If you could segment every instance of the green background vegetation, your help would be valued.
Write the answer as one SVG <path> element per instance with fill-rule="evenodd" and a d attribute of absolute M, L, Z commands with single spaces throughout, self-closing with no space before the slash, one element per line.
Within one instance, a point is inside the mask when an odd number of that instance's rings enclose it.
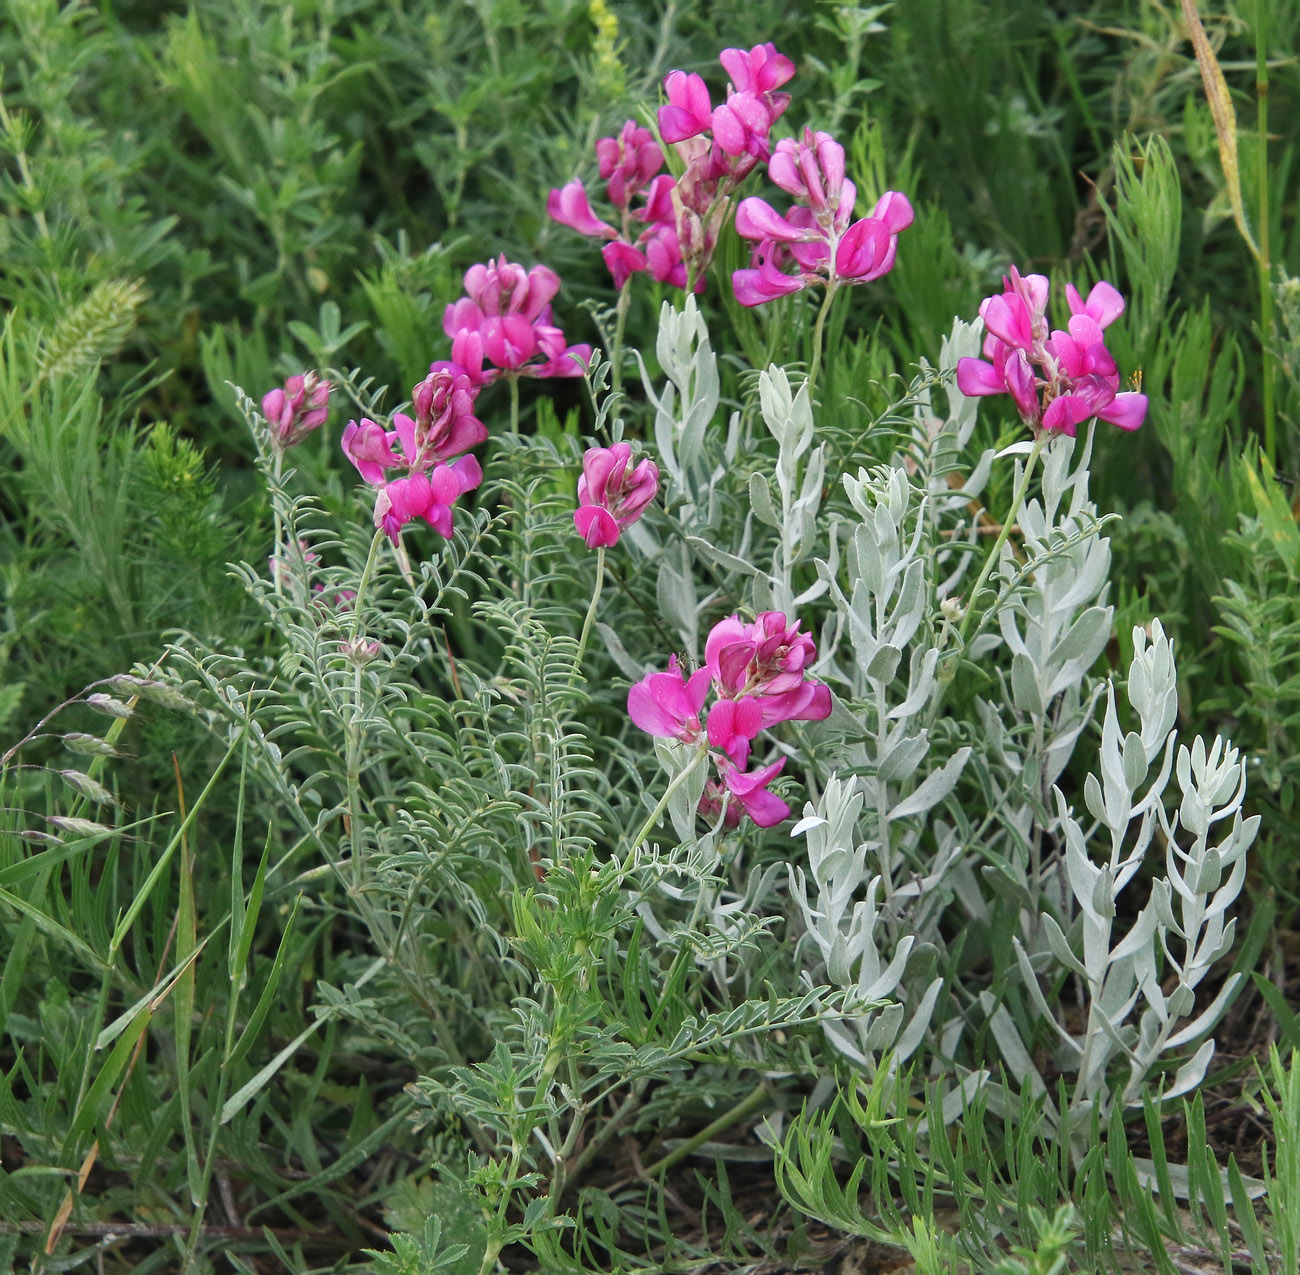
<path fill-rule="evenodd" d="M 357 368 L 397 402 L 447 348 L 440 321 L 466 266 L 499 254 L 561 273 L 557 315 L 571 340 L 598 341 L 614 295 L 595 245 L 544 217 L 547 189 L 595 173 L 591 143 L 652 102 L 668 69 L 700 70 L 718 90 L 717 50 L 769 38 L 799 66 L 787 126 L 826 128 L 843 141 L 865 206 L 887 187 L 906 191 L 918 211 L 893 273 L 835 313 L 823 392 L 845 402 L 831 429 L 832 472 L 872 460 L 866 434 L 959 314 L 970 317 L 1010 263 L 1080 285 L 1105 276 L 1130 300 L 1111 342 L 1121 369 L 1141 369 L 1151 415 L 1139 435 L 1098 434 L 1092 498 L 1115 511 L 1117 635 L 1157 613 L 1178 642 L 1184 725 L 1228 734 L 1253 757 L 1248 809 L 1263 815 L 1247 921 L 1265 999 L 1231 1021 L 1275 1014 L 1274 1040 L 1300 1046 L 1285 992 L 1298 914 L 1295 805 L 1300 773 L 1300 538 L 1292 508 L 1300 473 L 1300 223 L 1295 206 L 1300 145 L 1300 5 L 1274 0 L 1201 6 L 1235 103 L 1244 215 L 1272 268 L 1263 273 L 1234 221 L 1214 124 L 1177 3 L 936 0 L 865 10 L 810 3 L 526 0 L 192 0 L 187 4 L 10 0 L 0 18 L 0 296 L 7 311 L 0 348 L 0 725 L 10 739 L 87 684 L 154 661 L 170 633 L 272 661 L 279 645 L 230 562 L 265 563 L 273 517 L 230 382 L 256 396 L 308 365 Z M 198 720 L 147 703 L 125 728 L 133 763 L 77 762 L 123 802 L 120 828 L 91 856 L 72 854 L 38 813 L 87 818 L 97 797 L 34 769 L 5 772 L 0 1071 L 0 1254 L 38 1250 L 95 1132 L 98 1167 L 50 1266 L 94 1261 L 99 1225 L 130 1218 L 147 1238 L 105 1250 L 108 1269 L 174 1269 L 200 1199 L 208 1210 L 200 1260 L 246 1270 L 358 1264 L 388 1223 L 412 1231 L 413 1272 L 430 1210 L 453 1230 L 458 1206 L 413 1172 L 428 1149 L 396 1102 L 415 1073 L 446 1060 L 374 1001 L 375 1030 L 310 1011 L 322 996 L 356 1000 L 365 969 L 353 917 L 323 896 L 297 915 L 287 887 L 248 913 L 247 895 L 300 835 Z M 803 298 L 753 314 L 728 301 L 715 277 L 707 295 L 715 344 L 760 365 L 769 349 L 798 350 L 812 323 Z M 319 523 L 356 521 L 355 477 L 337 450 L 342 408 L 291 457 L 301 489 L 319 494 Z M 554 438 L 592 424 L 580 386 L 524 386 L 525 429 Z M 1012 1205 L 1029 1247 L 1051 1252 L 1050 1189 Z M 736 1264 L 762 1244 L 729 1223 L 726 1236 L 684 1241 L 682 1261 L 714 1251 Z M 660 294 L 645 286 L 632 300 L 627 345 L 652 351 Z M 100 1035 L 180 961 L 170 1000 L 114 1037 Z M 304 1043 L 222 1123 L 223 1106 L 303 1032 Z M 662 1122 L 693 1113 L 685 1080 L 659 1099 Z M 263 809 L 269 848 L 244 843 L 244 801 Z M 501 386 L 479 399 L 488 428 L 501 430 L 508 406 Z M 228 957 L 184 964 L 204 935 Z M 451 626 L 461 647 L 476 640 L 468 610 Z M 712 1183 L 705 1210 L 740 1216 Z"/>

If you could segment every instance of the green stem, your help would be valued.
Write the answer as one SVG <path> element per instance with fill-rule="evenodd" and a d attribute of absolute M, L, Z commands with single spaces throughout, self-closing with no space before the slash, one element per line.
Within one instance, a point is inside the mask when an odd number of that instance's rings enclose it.
<path fill-rule="evenodd" d="M 591 600 L 580 635 L 574 665 L 571 685 L 575 683 L 580 675 L 585 652 L 598 607 L 603 587 L 606 551 L 604 546 L 598 546 L 597 551 L 597 561 L 595 583 Z"/>
<path fill-rule="evenodd" d="M 765 1104 L 770 1099 L 767 1087 L 761 1082 L 751 1093 L 704 1128 L 646 1169 L 647 1176 L 653 1176 L 670 1168 L 715 1136 L 736 1124 Z"/>
<path fill-rule="evenodd" d="M 630 303 L 632 281 L 630 277 L 620 290 L 616 308 L 616 323 L 611 358 L 611 393 L 616 394 L 620 392 L 622 381 L 622 367 L 621 363 L 627 315 Z"/>
<path fill-rule="evenodd" d="M 1259 239 L 1258 268 L 1260 293 L 1261 385 L 1265 451 L 1271 464 L 1276 464 L 1276 414 L 1275 401 L 1276 359 L 1273 349 L 1273 299 L 1271 283 L 1269 173 L 1267 160 L 1269 76 L 1267 58 L 1266 8 L 1264 0 L 1256 0 L 1255 16 L 1257 120 L 1259 142 L 1258 171 L 1258 204 Z"/>
<path fill-rule="evenodd" d="M 509 386 L 510 400 L 510 433 L 514 436 L 519 435 L 519 391 L 518 376 L 511 375 L 507 378 Z"/>
<path fill-rule="evenodd" d="M 1012 498 L 1011 506 L 1003 521 L 999 534 L 976 582 L 970 593 L 959 633 L 963 646 L 966 641 L 977 610 L 978 596 L 1000 557 L 1000 553 L 1019 514 L 1035 467 L 1049 435 L 1043 430 L 1035 439 Z"/>
<path fill-rule="evenodd" d="M 283 460 L 283 451 L 272 442 L 273 453 L 272 470 L 273 480 L 271 494 L 274 524 L 273 564 L 274 586 L 277 597 L 282 594 L 282 576 L 288 565 L 282 552 L 283 528 L 278 498 L 280 491 Z"/>
<path fill-rule="evenodd" d="M 692 759 L 682 771 L 671 781 L 660 800 L 640 830 L 631 841 L 628 850 L 630 855 L 650 834 L 667 808 L 672 797 L 707 757 L 707 749 L 701 745 Z"/>
<path fill-rule="evenodd" d="M 839 283 L 833 278 L 827 283 L 823 301 L 816 320 L 813 333 L 813 348 L 806 385 L 807 385 L 810 407 L 813 400 L 813 394 L 821 362 L 823 334 L 826 319 Z"/>
<path fill-rule="evenodd" d="M 378 529 L 373 538 L 358 586 L 357 592 L 352 604 L 352 622 L 350 628 L 350 639 L 355 640 L 360 630 L 362 606 L 367 587 L 377 559 L 380 546 L 384 538 L 384 532 Z"/>

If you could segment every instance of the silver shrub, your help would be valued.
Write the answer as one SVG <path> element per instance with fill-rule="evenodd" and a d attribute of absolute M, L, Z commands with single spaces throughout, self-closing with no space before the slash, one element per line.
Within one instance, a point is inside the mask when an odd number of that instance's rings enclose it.
<path fill-rule="evenodd" d="M 1113 1098 L 1107 1080 L 1113 1062 L 1128 1063 L 1129 1077 L 1117 1099 L 1135 1102 L 1145 1079 L 1163 1056 L 1200 1043 L 1165 1093 L 1170 1098 L 1200 1083 L 1214 1048 L 1208 1037 L 1236 988 L 1238 976 L 1229 977 L 1211 1004 L 1194 1017 L 1197 985 L 1231 946 L 1234 926 L 1225 914 L 1242 889 L 1246 852 L 1257 832 L 1259 817 L 1242 818 L 1246 768 L 1237 751 L 1221 739 L 1178 746 L 1174 729 L 1176 690 L 1172 645 L 1156 620 L 1150 638 L 1138 627 L 1127 694 L 1141 729 L 1122 734 L 1113 689 L 1107 691 L 1098 770 L 1085 781 L 1085 802 L 1093 822 L 1086 831 L 1057 789 L 1058 820 L 1064 836 L 1063 865 L 1071 907 L 1068 934 L 1051 916 L 1042 919 L 1051 957 L 1035 962 L 1017 941 L 1017 955 L 1026 984 L 1044 1017 L 1056 1027 L 1059 1065 L 1076 1074 L 1068 1111 L 1059 1114 L 1072 1133 L 1083 1134 L 1095 1109 L 1104 1114 Z M 1077 979 L 1088 1006 L 1082 1033 L 1073 1035 L 1058 1020 L 1039 989 L 1038 976 L 1046 966 L 1061 966 Z M 1150 899 L 1126 932 L 1116 934 L 1116 901 L 1147 859 L 1158 827 L 1166 839 L 1165 873 L 1153 881 Z M 1180 795 L 1176 813 L 1168 814 L 1165 798 L 1171 774 Z M 1171 973 L 1178 980 L 1172 992 L 1162 990 Z"/>

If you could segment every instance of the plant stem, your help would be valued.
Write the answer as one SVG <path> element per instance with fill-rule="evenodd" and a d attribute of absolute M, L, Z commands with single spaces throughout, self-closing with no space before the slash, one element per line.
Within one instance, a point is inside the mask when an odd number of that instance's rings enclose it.
<path fill-rule="evenodd" d="M 1001 550 L 1007 539 L 1011 528 L 1018 516 L 1026 494 L 1030 480 L 1039 457 L 1049 436 L 1044 430 L 1035 439 L 1012 498 L 1011 506 L 1004 519 L 998 536 L 969 597 L 959 633 L 959 637 L 964 645 L 975 617 L 979 594 L 999 559 Z"/>
<path fill-rule="evenodd" d="M 806 383 L 808 391 L 810 406 L 813 400 L 813 393 L 821 362 L 824 325 L 838 286 L 837 281 L 833 278 L 827 283 L 824 297 L 815 324 L 813 334 L 813 349 Z"/>
<path fill-rule="evenodd" d="M 519 385 L 517 376 L 512 375 L 507 377 L 510 396 L 510 433 L 516 437 L 519 433 Z"/>
<path fill-rule="evenodd" d="M 383 530 L 377 530 L 372 540 L 368 556 L 358 586 L 356 595 L 353 600 L 352 623 L 350 629 L 350 638 L 355 641 L 360 629 L 362 605 L 367 587 L 376 562 L 380 545 L 385 536 Z"/>
<path fill-rule="evenodd" d="M 671 781 L 660 800 L 642 827 L 632 840 L 628 848 L 630 855 L 650 834 L 667 808 L 672 797 L 707 756 L 707 749 L 701 745 L 692 759 L 682 771 Z"/>
<path fill-rule="evenodd" d="M 620 393 L 622 381 L 621 363 L 627 314 L 630 305 L 631 287 L 631 277 L 620 290 L 616 308 L 616 323 L 611 358 L 611 394 Z"/>
<path fill-rule="evenodd" d="M 766 1085 L 760 1083 L 751 1093 L 704 1128 L 646 1169 L 647 1176 L 653 1176 L 670 1168 L 712 1138 L 742 1120 L 763 1105 L 770 1098 Z"/>
<path fill-rule="evenodd" d="M 277 597 L 282 594 L 282 578 L 287 566 L 282 550 L 283 528 L 278 499 L 280 491 L 283 460 L 283 451 L 273 444 L 272 474 L 273 478 L 271 496 L 274 523 L 273 566 L 274 586 Z"/>
<path fill-rule="evenodd" d="M 602 592 L 605 567 L 606 548 L 600 545 L 597 549 L 597 561 L 595 583 L 591 600 L 580 635 L 574 663 L 571 685 L 575 683 L 580 675 L 584 656 Z"/>
<path fill-rule="evenodd" d="M 1261 385 L 1265 452 L 1271 464 L 1276 464 L 1276 414 L 1275 401 L 1276 359 L 1273 349 L 1274 328 L 1270 249 L 1270 212 L 1267 127 L 1269 83 L 1265 0 L 1255 0 L 1256 79 L 1258 143 L 1258 231 L 1259 251 L 1257 259 L 1260 294 Z"/>

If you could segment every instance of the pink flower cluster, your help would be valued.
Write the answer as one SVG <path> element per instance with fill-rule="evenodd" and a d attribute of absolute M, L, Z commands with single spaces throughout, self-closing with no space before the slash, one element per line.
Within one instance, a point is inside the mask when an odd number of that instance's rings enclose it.
<path fill-rule="evenodd" d="M 829 690 L 824 684 L 808 680 L 805 673 L 817 655 L 813 639 L 781 612 L 766 612 L 747 624 L 734 615 L 716 624 L 707 639 L 705 666 L 688 678 L 681 671 L 674 655 L 666 672 L 651 674 L 629 689 L 628 712 L 637 727 L 656 737 L 675 739 L 694 746 L 706 741 L 717 773 L 706 786 L 698 811 L 707 817 L 715 817 L 725 809 L 725 823 L 735 827 L 744 811 L 760 826 L 771 827 L 789 816 L 789 806 L 767 789 L 783 767 L 785 758 L 748 772 L 751 745 L 761 730 L 787 720 L 824 720 L 832 710 Z M 716 698 L 705 714 L 703 709 L 711 691 Z"/>
<path fill-rule="evenodd" d="M 654 462 L 645 457 L 635 467 L 631 466 L 632 448 L 627 442 L 618 442 L 607 448 L 593 447 L 585 453 L 577 490 L 579 506 L 574 515 L 575 526 L 589 548 L 615 546 L 621 533 L 637 520 L 657 494 L 659 483 L 659 471 Z"/>
<path fill-rule="evenodd" d="M 271 427 L 271 441 L 274 448 L 281 451 L 300 442 L 306 435 L 323 424 L 327 417 L 331 383 L 320 378 L 316 372 L 310 371 L 300 375 L 290 376 L 283 387 L 268 392 L 261 400 L 262 413 Z"/>
<path fill-rule="evenodd" d="M 1013 266 L 1002 294 L 986 298 L 979 308 L 986 330 L 982 359 L 966 357 L 958 361 L 957 386 L 967 396 L 1010 394 L 1020 414 L 1035 432 L 1056 431 L 1074 437 L 1078 425 L 1094 416 L 1131 432 L 1143 423 L 1149 402 L 1144 394 L 1120 391 L 1116 363 L 1104 343 L 1103 330 L 1123 312 L 1124 302 L 1117 290 L 1105 280 L 1097 283 L 1084 301 L 1072 284 L 1065 289 L 1070 315 L 1066 330 L 1049 330 L 1046 316 L 1050 283 L 1044 275 L 1021 275 Z"/>
<path fill-rule="evenodd" d="M 563 331 L 554 324 L 550 302 L 561 285 L 555 272 L 540 264 L 529 270 L 500 256 L 496 261 L 470 266 L 464 277 L 465 296 L 447 306 L 442 327 L 452 342 L 451 362 L 438 361 L 431 365 L 431 371 L 449 370 L 466 376 L 476 388 L 505 375 L 542 378 L 583 376 L 593 348 L 587 344 L 566 346 Z"/>
<path fill-rule="evenodd" d="M 411 391 L 415 418 L 396 412 L 391 432 L 369 419 L 349 422 L 342 437 L 342 449 L 366 482 L 378 489 L 373 521 L 397 546 L 403 525 L 416 518 L 424 520 L 447 539 L 452 534 L 452 506 L 459 496 L 477 487 L 483 478 L 480 465 L 472 455 L 461 455 L 487 438 L 486 428 L 473 414 L 478 388 L 464 372 L 441 366 Z M 404 470 L 401 476 L 389 477 L 390 470 Z"/>
<path fill-rule="evenodd" d="M 768 160 L 770 129 L 789 104 L 789 94 L 776 91 L 794 75 L 794 64 L 769 43 L 746 50 L 725 49 L 719 59 L 730 77 L 725 100 L 715 108 L 702 76 L 674 69 L 664 81 L 667 102 L 657 112 L 661 141 L 673 147 L 685 170 L 678 180 L 660 172 L 666 158 L 650 131 L 629 120 L 616 138 L 602 138 L 595 144 L 600 174 L 607 182 L 606 192 L 622 223 L 619 229 L 595 215 L 579 178 L 549 193 L 546 210 L 553 219 L 586 235 L 609 240 L 601 252 L 620 290 L 632 274 L 647 271 L 657 280 L 685 288 L 693 275 L 699 291 L 732 195 L 757 164 Z M 639 208 L 631 205 L 637 194 L 645 196 Z"/>
<path fill-rule="evenodd" d="M 796 200 L 796 206 L 783 216 L 762 199 L 753 196 L 741 201 L 735 218 L 738 234 L 756 243 L 750 268 L 733 271 L 733 289 L 740 304 L 752 307 L 819 283 L 826 285 L 864 283 L 880 277 L 894 267 L 898 234 L 913 222 L 913 209 L 903 194 L 887 191 L 877 202 L 870 216 L 853 221 L 856 187 L 845 178 L 844 149 L 826 133 L 805 129 L 802 140 L 780 140 L 768 164 L 768 177 Z"/>

